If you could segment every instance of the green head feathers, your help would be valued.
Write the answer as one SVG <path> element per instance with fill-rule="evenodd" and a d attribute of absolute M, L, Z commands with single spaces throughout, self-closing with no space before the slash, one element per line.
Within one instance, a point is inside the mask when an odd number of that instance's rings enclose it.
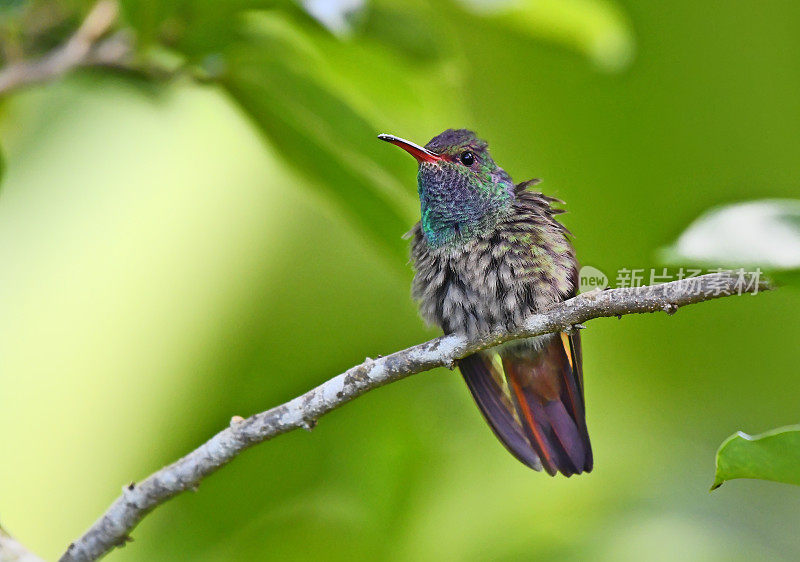
<path fill-rule="evenodd" d="M 428 244 L 434 247 L 465 241 L 490 229 L 507 210 L 515 197 L 514 184 L 509 175 L 495 163 L 489 154 L 487 142 L 477 138 L 474 132 L 464 129 L 448 129 L 434 138 L 423 147 L 391 135 L 379 135 L 381 139 L 399 146 L 414 156 L 419 161 L 418 189 L 421 206 L 421 220 L 423 233 Z"/>

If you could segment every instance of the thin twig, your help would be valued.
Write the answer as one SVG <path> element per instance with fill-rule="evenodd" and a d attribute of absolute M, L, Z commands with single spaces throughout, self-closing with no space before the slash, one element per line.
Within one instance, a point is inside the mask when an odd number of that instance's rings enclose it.
<path fill-rule="evenodd" d="M 112 28 L 117 20 L 119 9 L 117 0 L 99 0 L 89 12 L 79 28 L 66 42 L 39 59 L 30 61 L 22 61 L 11 64 L 0 71 L 0 95 L 25 87 L 55 79 L 75 68 L 86 66 L 113 66 L 124 61 L 131 51 L 130 44 L 124 35 L 119 33 L 100 41 Z"/>
<path fill-rule="evenodd" d="M 124 486 L 122 494 L 82 537 L 71 544 L 60 560 L 65 561 L 96 560 L 114 547 L 129 541 L 129 533 L 150 511 L 183 491 L 196 488 L 202 479 L 219 469 L 249 447 L 295 429 L 311 429 L 320 417 L 371 390 L 417 373 L 444 366 L 453 368 L 458 360 L 475 352 L 510 340 L 566 330 L 594 318 L 661 311 L 672 314 L 681 306 L 735 294 L 756 293 L 769 287 L 756 276 L 745 273 L 721 272 L 648 287 L 614 289 L 583 294 L 528 318 L 518 331 L 492 333 L 472 341 L 460 335 L 443 336 L 378 359 L 369 359 L 287 403 L 245 419 L 237 416 L 231 420 L 230 426 L 178 461 L 156 472 L 140 483 Z"/>

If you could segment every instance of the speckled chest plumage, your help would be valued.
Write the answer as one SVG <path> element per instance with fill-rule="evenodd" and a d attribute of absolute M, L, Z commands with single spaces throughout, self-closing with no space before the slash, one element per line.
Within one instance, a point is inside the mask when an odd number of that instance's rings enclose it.
<path fill-rule="evenodd" d="M 577 275 L 574 252 L 567 238 L 568 231 L 552 216 L 560 211 L 550 207 L 553 199 L 520 186 L 506 212 L 499 216 L 495 225 L 479 235 L 443 246 L 433 247 L 428 244 L 419 223 L 410 233 L 413 237 L 411 255 L 416 272 L 413 283 L 412 294 L 419 304 L 421 314 L 426 321 L 441 327 L 445 333 L 464 333 L 471 336 L 499 327 L 510 328 L 520 324 L 527 315 L 574 295 Z"/>

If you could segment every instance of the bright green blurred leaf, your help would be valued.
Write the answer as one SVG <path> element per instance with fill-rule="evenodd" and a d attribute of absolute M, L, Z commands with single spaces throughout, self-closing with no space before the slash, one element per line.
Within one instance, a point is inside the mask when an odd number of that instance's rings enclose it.
<path fill-rule="evenodd" d="M 160 14 L 155 28 L 147 26 L 152 14 L 136 3 L 129 3 L 128 17 L 143 33 L 179 54 L 205 79 L 218 80 L 285 160 L 340 207 L 374 241 L 393 252 L 393 261 L 404 264 L 407 252 L 399 237 L 414 224 L 416 203 L 413 194 L 413 164 L 397 156 L 374 137 L 383 130 L 375 120 L 387 121 L 389 111 L 376 111 L 359 72 L 351 81 L 342 80 L 342 65 L 331 57 L 369 64 L 381 50 L 351 41 L 339 41 L 321 29 L 302 8 L 314 8 L 317 19 L 324 19 L 322 4 L 298 4 L 275 0 L 242 0 L 222 4 L 205 0 L 175 4 L 156 2 Z M 383 76 L 398 89 L 394 96 L 399 106 L 408 106 L 408 98 L 418 96 L 419 88 L 409 87 L 407 77 L 414 75 L 416 67 L 399 67 L 388 67 Z M 409 35 L 397 34 L 384 43 L 402 51 L 409 51 Z M 372 28 L 372 22 L 379 22 L 382 11 L 373 9 L 359 23 L 359 33 Z M 413 12 L 404 23 L 419 30 Z M 344 19 L 345 14 L 337 12 L 327 15 Z M 160 50 L 150 48 L 151 57 Z"/>
<path fill-rule="evenodd" d="M 798 279 L 797 273 L 800 269 L 800 200 L 782 199 L 746 202 L 713 208 L 702 215 L 689 226 L 672 246 L 660 251 L 665 262 L 701 264 L 711 267 L 761 267 L 780 281 L 787 282 Z"/>
<path fill-rule="evenodd" d="M 408 188 L 383 162 L 391 161 L 385 148 L 375 137 L 379 131 L 345 101 L 305 70 L 312 63 L 302 57 L 273 57 L 274 50 L 263 45 L 245 45 L 226 54 L 226 74 L 220 79 L 224 87 L 254 121 L 260 130 L 290 164 L 319 188 L 380 245 L 392 252 L 400 264 L 405 262 L 406 250 L 400 238 L 413 224 L 413 199 Z"/>
<path fill-rule="evenodd" d="M 609 71 L 623 70 L 633 58 L 635 43 L 632 31 L 625 15 L 614 3 L 602 0 L 494 0 L 490 2 L 479 0 L 460 0 L 476 13 L 493 16 L 511 27 L 536 38 L 562 44 L 575 49 L 591 59 L 599 68 Z"/>
<path fill-rule="evenodd" d="M 711 489 L 716 489 L 726 481 L 739 478 L 759 479 L 800 485 L 800 425 L 779 428 L 753 437 L 740 431 L 725 440 L 717 452 L 715 481 Z"/>

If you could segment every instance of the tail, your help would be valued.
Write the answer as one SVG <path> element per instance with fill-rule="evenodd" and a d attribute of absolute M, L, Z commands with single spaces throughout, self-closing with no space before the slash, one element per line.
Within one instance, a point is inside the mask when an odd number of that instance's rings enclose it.
<path fill-rule="evenodd" d="M 586 424 L 579 333 L 572 336 L 562 335 L 550 338 L 543 348 L 501 348 L 498 360 L 486 352 L 477 353 L 460 361 L 460 369 L 475 400 L 497 437 L 516 458 L 535 470 L 545 469 L 551 476 L 559 472 L 566 476 L 592 471 L 593 458 Z"/>

